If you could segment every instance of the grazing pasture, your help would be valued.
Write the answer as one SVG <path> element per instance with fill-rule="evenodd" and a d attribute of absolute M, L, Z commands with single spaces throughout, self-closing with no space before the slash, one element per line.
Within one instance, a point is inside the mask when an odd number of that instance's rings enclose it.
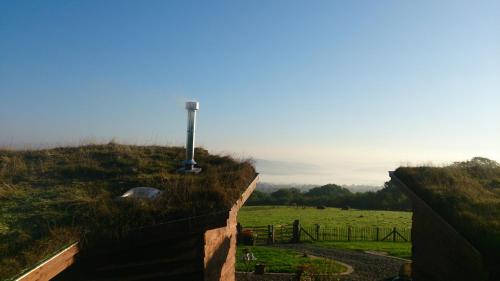
<path fill-rule="evenodd" d="M 358 210 L 354 209 L 344 210 L 337 208 L 331 208 L 319 209 L 312 207 L 268 206 L 244 206 L 240 211 L 238 215 L 238 220 L 244 227 L 273 225 L 277 226 L 282 225 L 291 225 L 295 219 L 300 220 L 301 225 L 313 235 L 312 227 L 316 224 L 321 225 L 321 229 L 334 228 L 346 228 L 349 226 L 353 228 L 372 228 L 391 229 L 395 227 L 400 231 L 402 230 L 409 231 L 412 223 L 412 213 L 399 211 Z M 312 243 L 316 246 L 323 248 L 335 248 L 359 251 L 374 251 L 393 256 L 403 258 L 411 258 L 411 242 L 391 242 L 391 238 L 388 242 L 366 241 L 312 241 L 309 239 L 306 243 Z M 279 239 L 279 230 L 277 233 Z"/>
<path fill-rule="evenodd" d="M 311 226 L 317 224 L 327 227 L 344 227 L 348 226 L 357 227 L 377 227 L 390 228 L 394 227 L 402 229 L 407 228 L 411 228 L 412 216 L 412 212 L 396 211 L 358 210 L 354 209 L 344 210 L 337 208 L 332 208 L 318 209 L 314 207 L 269 206 L 245 206 L 239 211 L 238 220 L 244 227 L 248 226 L 281 225 L 283 224 L 288 225 L 292 224 L 294 220 L 299 219 L 302 226 Z"/>

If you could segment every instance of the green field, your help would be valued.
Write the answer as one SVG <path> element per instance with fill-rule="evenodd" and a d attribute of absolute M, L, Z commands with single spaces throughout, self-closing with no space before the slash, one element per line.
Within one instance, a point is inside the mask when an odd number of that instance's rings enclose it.
<path fill-rule="evenodd" d="M 276 225 L 284 224 L 288 225 L 292 224 L 295 219 L 299 219 L 302 225 L 306 226 L 310 225 L 319 224 L 322 226 L 343 227 L 347 226 L 360 227 L 382 227 L 411 228 L 412 216 L 412 212 L 392 211 L 362 210 L 342 210 L 338 208 L 328 208 L 321 210 L 314 207 L 266 206 L 243 206 L 238 215 L 238 220 L 243 227 L 250 226 L 262 226 L 271 224 Z"/>
<path fill-rule="evenodd" d="M 244 206 L 240 211 L 238 215 L 238 220 L 243 227 L 273 225 L 291 225 L 294 219 L 299 219 L 304 228 L 318 223 L 323 227 L 371 227 L 407 229 L 411 228 L 412 218 L 412 212 L 390 211 L 364 210 L 342 210 L 338 208 L 327 208 L 322 210 L 311 207 L 267 206 Z M 336 248 L 360 251 L 372 251 L 383 252 L 388 255 L 403 258 L 411 258 L 411 243 L 407 242 L 387 242 L 365 241 L 320 241 L 318 242 L 313 242 L 315 246 L 330 248 Z"/>
<path fill-rule="evenodd" d="M 266 272 L 295 273 L 300 266 L 305 266 L 316 273 L 329 274 L 343 272 L 348 269 L 344 266 L 337 263 L 332 260 L 313 256 L 304 257 L 302 253 L 290 250 L 270 247 L 258 246 L 239 246 L 237 250 L 237 258 L 236 271 L 245 272 L 253 271 L 253 268 L 256 263 L 266 264 Z M 242 259 L 243 251 L 245 248 L 249 249 L 257 259 L 254 261 L 245 263 Z"/>

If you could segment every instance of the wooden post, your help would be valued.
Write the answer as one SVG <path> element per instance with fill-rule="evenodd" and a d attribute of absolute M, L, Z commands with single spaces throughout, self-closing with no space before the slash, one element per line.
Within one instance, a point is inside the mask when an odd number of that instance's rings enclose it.
<path fill-rule="evenodd" d="M 275 232 L 274 225 L 271 225 L 272 231 L 272 242 L 274 245 L 275 241 Z"/>
<path fill-rule="evenodd" d="M 271 244 L 271 225 L 267 225 L 267 241 L 266 241 L 268 245 Z"/>
<path fill-rule="evenodd" d="M 351 241 L 351 228 L 352 227 L 348 226 L 348 241 Z"/>
<path fill-rule="evenodd" d="M 379 241 L 379 227 L 377 227 L 376 230 L 376 241 Z"/>
<path fill-rule="evenodd" d="M 272 225 L 268 225 L 268 235 L 267 244 L 274 244 L 275 242 L 274 226 Z"/>
<path fill-rule="evenodd" d="M 290 242 L 295 243 L 299 243 L 300 241 L 300 224 L 299 220 L 295 220 L 293 223 L 292 241 Z"/>
<path fill-rule="evenodd" d="M 320 231 L 320 225 L 318 224 L 316 224 L 316 230 L 315 228 L 316 236 L 316 240 L 319 241 Z"/>
<path fill-rule="evenodd" d="M 240 244 L 241 242 L 241 234 L 243 229 L 242 225 L 238 222 L 236 227 L 237 231 L 237 244 Z"/>
<path fill-rule="evenodd" d="M 393 242 L 397 241 L 396 240 L 396 236 L 397 230 L 396 232 L 396 227 L 393 228 L 393 234 L 392 232 L 393 236 Z"/>

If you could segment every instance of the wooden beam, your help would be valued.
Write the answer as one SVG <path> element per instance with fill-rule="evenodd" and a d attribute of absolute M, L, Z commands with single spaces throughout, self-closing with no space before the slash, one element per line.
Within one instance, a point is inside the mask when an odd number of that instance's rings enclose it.
<path fill-rule="evenodd" d="M 28 272 L 24 274 L 20 277 L 15 280 L 17 281 L 46 281 L 51 279 L 70 266 L 75 262 L 75 256 L 79 251 L 78 242 L 75 242 L 60 252 L 39 265 Z"/>

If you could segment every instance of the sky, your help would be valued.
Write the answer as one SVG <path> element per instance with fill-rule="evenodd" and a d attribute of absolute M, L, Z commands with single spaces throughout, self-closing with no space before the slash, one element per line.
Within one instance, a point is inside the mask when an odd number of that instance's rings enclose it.
<path fill-rule="evenodd" d="M 215 1 L 1 1 L 0 6 L 0 147 L 30 148 L 115 141 L 134 144 L 184 145 L 186 126 L 185 101 L 193 99 L 200 101 L 197 128 L 197 144 L 215 153 L 255 159 L 263 181 L 279 183 L 324 184 L 328 183 L 382 185 L 388 178 L 387 172 L 401 165 L 435 164 L 439 165 L 481 156 L 500 161 L 500 1 L 299 1 L 293 0 Z"/>

